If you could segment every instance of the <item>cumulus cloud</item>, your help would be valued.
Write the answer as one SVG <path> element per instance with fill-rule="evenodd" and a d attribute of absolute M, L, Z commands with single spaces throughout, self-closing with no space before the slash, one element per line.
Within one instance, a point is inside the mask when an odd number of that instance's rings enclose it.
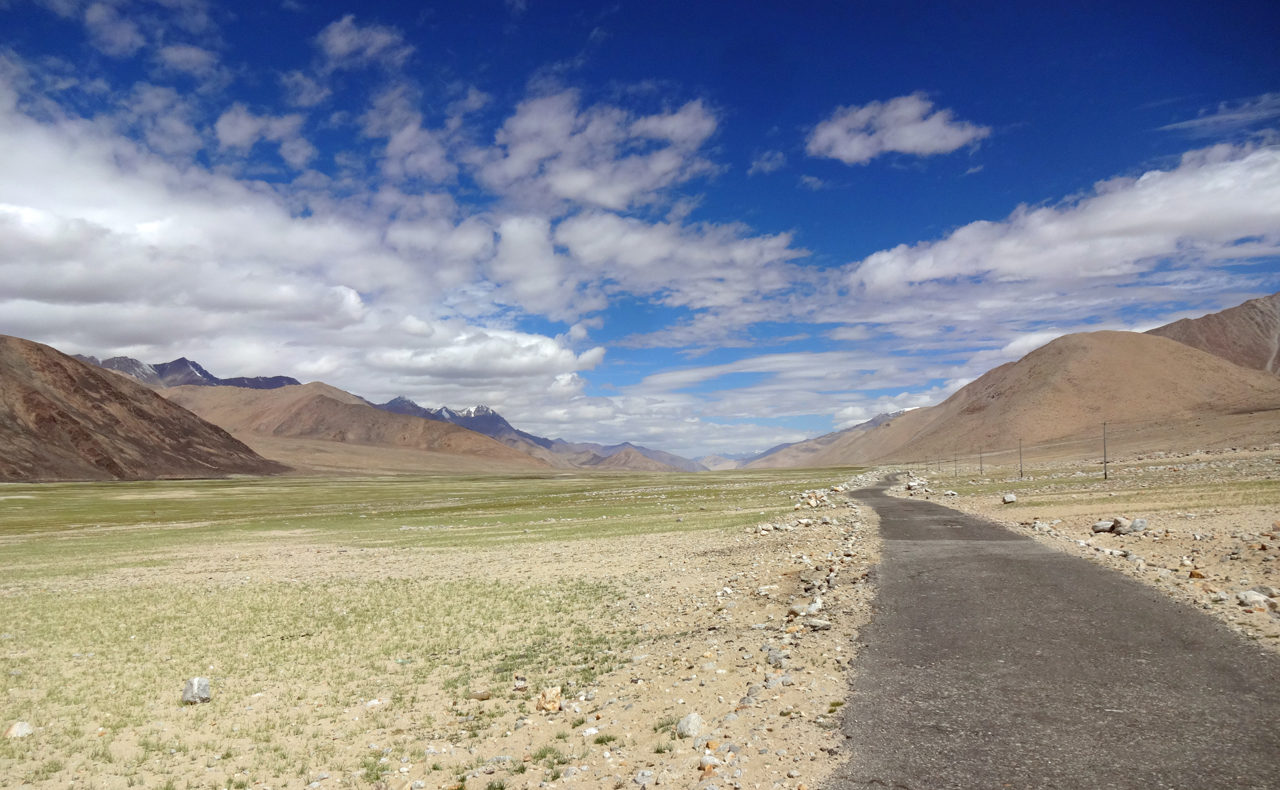
<path fill-rule="evenodd" d="M 105 54 L 114 57 L 125 57 L 132 56 L 146 44 L 146 40 L 137 24 L 128 19 L 121 17 L 114 7 L 105 3 L 94 3 L 86 8 L 84 14 L 84 24 L 94 46 Z"/>
<path fill-rule="evenodd" d="M 423 178 L 438 182 L 452 177 L 456 172 L 456 166 L 448 154 L 443 134 L 426 128 L 406 85 L 399 84 L 380 93 L 374 100 L 370 109 L 362 118 L 362 129 L 365 136 L 386 139 L 380 166 L 384 175 L 395 181 L 414 178 Z"/>
<path fill-rule="evenodd" d="M 833 158 L 848 164 L 863 164 L 883 154 L 893 152 L 924 156 L 948 153 L 986 138 L 991 132 L 990 128 L 955 119 L 951 109 L 933 109 L 933 103 L 921 92 L 884 101 L 874 101 L 865 105 L 838 108 L 831 117 L 816 126 L 807 140 L 806 151 L 811 156 Z"/>
<path fill-rule="evenodd" d="M 1187 153 L 1177 168 L 1151 171 L 1134 178 L 1118 178 L 1098 183 L 1089 196 L 1058 206 L 1020 207 L 1003 221 L 978 221 L 961 227 L 942 240 L 899 246 L 873 254 L 848 269 L 848 282 L 853 287 L 880 298 L 899 296 L 925 284 L 951 284 L 977 279 L 993 283 L 1031 281 L 1059 286 L 1072 281 L 1117 279 L 1149 272 L 1164 264 L 1186 265 L 1209 258 L 1248 258 L 1250 248 L 1237 246 L 1238 241 L 1262 242 L 1263 250 L 1272 255 L 1280 241 L 1280 148 L 1223 146 Z"/>
<path fill-rule="evenodd" d="M 392 373 L 443 379 L 452 382 L 544 375 L 555 376 L 593 368 L 604 358 L 604 347 L 595 347 L 579 355 L 548 337 L 506 330 L 456 326 L 442 324 L 432 330 L 430 344 L 426 347 L 392 348 L 373 351 L 368 355 L 369 362 L 374 368 Z"/>
<path fill-rule="evenodd" d="M 139 82 L 120 102 L 119 110 L 113 116 L 119 130 L 139 136 L 151 150 L 174 158 L 189 158 L 205 146 L 205 141 L 200 129 L 201 112 L 194 101 L 170 87 Z"/>
<path fill-rule="evenodd" d="M 313 107 L 323 102 L 331 96 L 331 89 L 314 78 L 298 70 L 292 70 L 280 75 L 280 83 L 285 93 L 286 101 L 293 106 L 304 107 Z"/>
<path fill-rule="evenodd" d="M 413 54 L 413 47 L 405 42 L 401 33 L 393 27 L 375 24 L 361 25 L 356 22 L 353 14 L 349 14 L 325 27 L 317 37 L 316 42 L 326 59 L 326 67 L 330 69 L 353 68 L 374 65 L 380 65 L 390 68 L 401 68 Z"/>
<path fill-rule="evenodd" d="M 717 127 L 715 116 L 699 101 L 689 102 L 676 111 L 638 117 L 619 107 L 602 104 L 582 109 L 577 91 L 565 91 L 523 101 L 498 132 L 494 149 L 473 151 L 477 178 L 487 187 L 525 206 L 550 207 L 568 201 L 620 211 L 654 201 L 661 190 L 710 171 L 713 166 L 696 152 Z"/>
<path fill-rule="evenodd" d="M 161 47 L 156 53 L 156 60 L 165 67 L 177 71 L 199 76 L 206 76 L 215 72 L 218 64 L 218 56 L 212 51 L 192 45 L 183 44 Z"/>
<path fill-rule="evenodd" d="M 808 254 L 791 246 L 791 234 L 751 235 L 743 227 L 708 224 L 689 226 L 672 223 L 651 223 L 599 211 L 580 214 L 562 222 L 556 229 L 555 239 L 584 271 L 583 276 L 599 280 L 610 289 L 638 295 L 651 295 L 663 304 L 700 309 L 724 307 L 786 288 L 794 273 L 789 262 Z"/>
<path fill-rule="evenodd" d="M 316 149 L 300 135 L 304 117 L 298 113 L 282 116 L 257 116 L 242 104 L 236 103 L 219 117 L 214 128 L 220 147 L 224 148 L 240 149 L 246 152 L 262 140 L 278 142 L 280 156 L 294 168 L 301 169 L 317 154 Z"/>

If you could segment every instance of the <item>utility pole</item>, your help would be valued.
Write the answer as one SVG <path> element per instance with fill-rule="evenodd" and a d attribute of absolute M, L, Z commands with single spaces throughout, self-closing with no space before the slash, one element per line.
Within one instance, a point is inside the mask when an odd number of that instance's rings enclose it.
<path fill-rule="evenodd" d="M 1107 445 L 1107 422 L 1104 421 L 1102 425 L 1103 431 L 1103 452 L 1104 456 L 1103 460 L 1104 480 L 1108 480 L 1108 468 Z"/>
<path fill-rule="evenodd" d="M 1023 439 L 1019 438 L 1019 478 L 1022 479 L 1023 477 L 1023 465 L 1022 444 L 1022 440 Z"/>
<path fill-rule="evenodd" d="M 979 456 L 980 466 L 980 476 L 984 474 L 984 470 L 983 457 L 984 449 L 980 448 Z"/>

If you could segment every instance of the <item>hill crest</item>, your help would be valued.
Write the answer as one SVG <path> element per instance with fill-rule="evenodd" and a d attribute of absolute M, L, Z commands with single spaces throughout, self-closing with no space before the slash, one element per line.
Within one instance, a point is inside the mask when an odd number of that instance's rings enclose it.
<path fill-rule="evenodd" d="M 263 458 L 222 429 L 169 402 L 141 384 L 90 365 L 41 344 L 9 336 L 0 336 L 0 447 L 0 480 L 130 480 L 195 477 L 214 477 L 238 474 L 272 474 L 287 471 L 285 466 Z"/>

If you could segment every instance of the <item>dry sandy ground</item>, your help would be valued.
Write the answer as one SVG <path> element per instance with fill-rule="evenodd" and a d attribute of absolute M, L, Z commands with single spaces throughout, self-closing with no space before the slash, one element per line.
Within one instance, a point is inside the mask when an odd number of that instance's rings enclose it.
<path fill-rule="evenodd" d="M 344 711 L 314 711 L 316 717 L 343 723 L 323 749 L 332 766 L 313 759 L 305 773 L 283 781 L 253 769 L 252 742 L 231 743 L 241 757 L 221 761 L 183 718 L 196 709 L 169 705 L 150 726 L 175 747 L 143 763 L 130 780 L 73 768 L 68 755 L 41 753 L 39 726 L 21 763 L 0 761 L 0 786 L 154 787 L 285 787 L 474 788 L 674 786 L 704 788 L 799 788 L 819 786 L 841 762 L 839 720 L 858 630 L 868 621 L 873 590 L 867 575 L 880 554 L 874 513 L 858 510 L 841 491 L 827 491 L 814 508 L 805 494 L 790 517 L 747 529 L 537 544 L 522 547 L 516 562 L 509 546 L 405 561 L 404 550 L 375 548 L 341 553 L 294 542 L 283 552 L 266 543 L 207 554 L 198 562 L 98 577 L 95 583 L 108 586 L 189 581 L 206 586 L 270 578 L 322 582 L 326 578 L 436 574 L 443 578 L 516 578 L 535 583 L 604 582 L 617 587 L 621 597 L 598 610 L 597 627 L 604 633 L 630 634 L 621 663 L 588 686 L 560 688 L 558 710 L 537 710 L 545 689 L 523 686 L 516 677 L 499 687 L 472 689 L 467 698 L 440 688 L 418 688 L 413 699 L 352 700 Z M 226 708 L 241 730 L 248 731 L 278 708 L 309 704 L 297 688 L 263 687 Z M 276 745 L 290 753 L 309 753 L 315 734 L 280 732 Z M 23 783 L 25 766 L 63 760 L 69 768 Z M 131 761 L 138 747 L 118 736 L 113 745 L 115 765 Z M 373 758 L 389 771 L 379 781 L 350 767 Z M 675 724 L 693 713 L 702 719 L 696 735 L 676 737 Z M 421 711 L 433 711 L 429 727 L 420 720 Z M 89 733 L 99 722 L 84 721 Z"/>
<path fill-rule="evenodd" d="M 1224 620 L 1243 637 L 1280 653 L 1280 487 L 1280 444 L 1261 447 L 1132 457 L 1113 464 L 1109 481 L 1099 480 L 1096 470 L 1082 473 L 1078 465 L 1039 469 L 1025 480 L 965 479 L 959 482 L 944 478 L 928 483 L 928 492 L 909 493 L 897 486 L 899 494 L 927 497 L 964 511 L 986 516 L 1055 548 L 1113 568 Z M 1119 516 L 1148 519 L 1148 529 L 1127 535 L 1093 532 L 1094 523 Z M 1255 588 L 1272 594 L 1268 603 L 1246 594 Z M 1004 504 L 1003 493 L 1015 493 L 1016 503 Z M 947 496 L 949 489 L 958 489 L 959 495 Z"/>

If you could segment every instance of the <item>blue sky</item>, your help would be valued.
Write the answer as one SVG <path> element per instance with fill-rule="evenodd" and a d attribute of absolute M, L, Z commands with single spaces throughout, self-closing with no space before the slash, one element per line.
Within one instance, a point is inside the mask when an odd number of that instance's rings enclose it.
<path fill-rule="evenodd" d="M 1075 3 L 1057 10 L 1007 3 L 552 3 L 524 0 L 438 4 L 267 2 L 0 0 L 0 330 L 82 353 L 163 361 L 185 354 L 221 376 L 282 374 L 327 382 L 377 401 L 404 394 L 427 406 L 489 404 L 526 431 L 576 440 L 633 441 L 687 455 L 749 452 L 852 425 L 884 411 L 935 403 L 980 374 L 1068 331 L 1143 329 L 1280 290 L 1280 15 L 1275 3 Z"/>

